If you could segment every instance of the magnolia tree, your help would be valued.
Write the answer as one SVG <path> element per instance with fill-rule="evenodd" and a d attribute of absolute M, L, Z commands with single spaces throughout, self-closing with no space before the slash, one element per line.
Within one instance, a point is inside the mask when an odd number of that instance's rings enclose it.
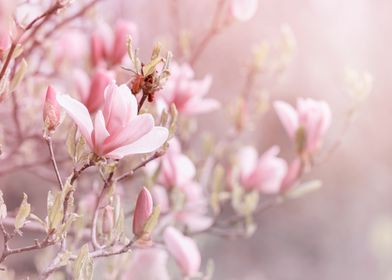
<path fill-rule="evenodd" d="M 7 208 L 7 186 L 2 184 L 0 194 L 0 228 L 4 239 L 0 255 L 1 279 L 21 279 L 18 268 L 8 261 L 29 251 L 37 266 L 32 276 L 41 279 L 93 279 L 166 279 L 183 277 L 189 279 L 212 279 L 213 263 L 196 242 L 199 235 L 215 235 L 224 238 L 246 238 L 258 232 L 254 217 L 267 209 L 321 187 L 321 182 L 311 176 L 312 167 L 323 163 L 341 142 L 341 135 L 323 148 L 324 139 L 331 124 L 331 109 L 325 101 L 302 97 L 294 104 L 273 100 L 271 113 L 282 123 L 280 129 L 285 130 L 293 151 L 289 158 L 282 158 L 277 144 L 263 151 L 242 140 L 241 135 L 254 133 L 252 126 L 266 110 L 270 102 L 268 95 L 257 88 L 257 79 L 264 74 L 276 79 L 285 72 L 295 50 L 295 37 L 288 26 L 283 26 L 278 42 L 263 42 L 256 47 L 246 67 L 243 90 L 231 98 L 229 103 L 208 97 L 215 77 L 194 71 L 193 67 L 213 39 L 232 25 L 251 19 L 257 11 L 258 0 L 216 0 L 216 8 L 210 27 L 189 46 L 182 32 L 173 35 L 173 54 L 159 43 L 151 42 L 152 55 L 143 61 L 136 46 L 143 30 L 124 18 L 112 23 L 97 20 L 99 0 L 76 1 L 60 0 L 36 1 L 2 1 L 0 5 L 0 176 L 8 176 L 16 171 L 32 171 L 51 186 L 47 193 L 46 206 L 35 205 L 24 192 L 20 193 L 20 206 L 15 209 Z M 348 70 L 346 76 L 353 102 L 348 112 L 345 128 L 350 124 L 359 106 L 371 89 L 370 74 Z M 227 109 L 227 128 L 220 138 L 205 137 L 197 127 L 198 115 Z M 178 1 L 172 1 L 171 17 L 175 19 L 181 11 Z M 24 186 L 27 193 L 39 186 L 33 183 Z M 44 215 L 34 213 L 37 208 L 45 208 Z M 32 240 L 31 236 L 38 233 L 40 238 Z"/>

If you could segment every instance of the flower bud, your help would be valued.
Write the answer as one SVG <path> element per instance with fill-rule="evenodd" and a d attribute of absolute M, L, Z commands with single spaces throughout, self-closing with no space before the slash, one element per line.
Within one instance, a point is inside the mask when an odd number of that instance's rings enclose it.
<path fill-rule="evenodd" d="M 43 117 L 45 128 L 49 131 L 54 131 L 59 124 L 60 122 L 60 118 L 61 110 L 59 105 L 57 102 L 56 96 L 57 94 L 54 88 L 50 86 L 48 86 L 48 87 L 45 100 L 43 112 Z"/>
<path fill-rule="evenodd" d="M 113 80 L 114 76 L 112 72 L 102 69 L 98 69 L 94 74 L 91 79 L 91 81 L 89 93 L 88 97 L 85 102 L 86 107 L 88 108 L 89 112 L 94 112 L 98 110 L 103 104 L 104 102 L 104 93 L 105 89 L 109 83 Z"/>
<path fill-rule="evenodd" d="M 137 31 L 136 26 L 132 23 L 123 20 L 119 20 L 116 24 L 114 32 L 115 32 L 112 52 L 111 55 L 111 61 L 113 65 L 121 63 L 122 60 L 124 56 L 127 52 L 127 44 L 128 36 L 130 35 L 135 36 Z"/>
<path fill-rule="evenodd" d="M 199 272 L 201 262 L 201 258 L 199 250 L 194 240 L 184 235 L 179 231 L 173 227 L 167 227 L 163 235 L 164 241 L 170 254 L 173 256 L 180 267 L 184 275 L 189 277 L 194 276 Z"/>
<path fill-rule="evenodd" d="M 147 188 L 143 187 L 138 196 L 135 208 L 133 222 L 133 233 L 138 237 L 142 236 L 144 231 L 144 227 L 148 219 L 152 213 L 153 211 L 153 202 L 152 197 L 150 193 Z"/>
<path fill-rule="evenodd" d="M 104 211 L 102 217 L 102 232 L 105 234 L 110 234 L 111 230 L 112 231 L 114 224 L 113 206 L 106 206 L 104 209 Z"/>

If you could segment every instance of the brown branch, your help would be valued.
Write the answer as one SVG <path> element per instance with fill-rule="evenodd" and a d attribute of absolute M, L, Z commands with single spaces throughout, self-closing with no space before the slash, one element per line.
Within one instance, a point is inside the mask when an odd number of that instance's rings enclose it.
<path fill-rule="evenodd" d="M 54 171 L 55 171 L 56 176 L 59 186 L 60 190 L 64 189 L 63 188 L 63 185 L 61 177 L 56 161 L 54 154 L 53 147 L 52 139 L 50 135 L 46 137 L 45 138 L 46 142 L 47 142 L 50 154 L 50 159 L 52 163 Z"/>
<path fill-rule="evenodd" d="M 158 151 L 157 151 L 151 156 L 145 160 L 141 162 L 141 163 L 131 170 L 115 178 L 115 181 L 121 181 L 131 176 L 139 169 L 143 167 L 148 163 L 164 155 L 166 151 L 164 150 L 160 150 Z"/>

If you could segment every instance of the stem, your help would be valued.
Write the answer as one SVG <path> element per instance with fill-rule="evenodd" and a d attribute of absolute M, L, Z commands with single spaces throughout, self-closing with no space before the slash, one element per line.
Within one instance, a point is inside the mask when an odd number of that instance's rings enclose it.
<path fill-rule="evenodd" d="M 138 113 L 140 113 L 140 111 L 148 96 L 147 94 L 143 94 L 141 99 L 138 105 Z"/>
<path fill-rule="evenodd" d="M 54 154 L 53 147 L 52 139 L 50 135 L 45 138 L 45 139 L 48 145 L 49 150 L 50 154 L 50 159 L 52 163 L 57 179 L 60 189 L 61 190 L 63 189 L 63 185 L 60 173 L 58 169 L 58 168 Z"/>
<path fill-rule="evenodd" d="M 121 181 L 131 176 L 139 169 L 143 167 L 148 163 L 164 155 L 166 151 L 164 150 L 159 150 L 161 151 L 157 151 L 151 156 L 145 160 L 141 162 L 141 163 L 131 170 L 123 174 L 116 178 L 115 177 L 115 181 Z"/>

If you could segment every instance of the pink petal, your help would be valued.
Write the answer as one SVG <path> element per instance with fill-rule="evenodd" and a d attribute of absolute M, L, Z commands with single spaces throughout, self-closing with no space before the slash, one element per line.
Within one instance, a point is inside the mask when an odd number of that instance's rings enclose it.
<path fill-rule="evenodd" d="M 119 88 L 114 82 L 111 84 L 109 84 L 105 90 L 105 102 L 104 109 L 103 113 L 106 121 L 106 126 L 111 134 L 116 133 L 120 129 L 127 125 L 132 119 L 136 117 L 137 113 L 137 101 L 135 97 L 130 90 L 126 85 L 121 85 Z"/>
<path fill-rule="evenodd" d="M 286 103 L 281 101 L 277 101 L 275 102 L 274 103 L 274 107 L 277 114 L 281 122 L 284 127 L 290 138 L 294 139 L 297 128 L 298 130 L 299 124 L 298 115 L 296 111 L 295 111 L 293 107 Z"/>
<path fill-rule="evenodd" d="M 168 137 L 169 133 L 167 129 L 163 127 L 156 126 L 149 132 L 136 141 L 130 144 L 116 149 L 107 155 L 114 158 L 121 158 L 128 155 L 135 154 L 148 153 L 156 150 L 164 144 Z"/>
<path fill-rule="evenodd" d="M 234 18 L 241 21 L 245 21 L 249 20 L 254 16 L 257 11 L 258 5 L 258 0 L 231 0 L 231 11 Z"/>
<path fill-rule="evenodd" d="M 87 109 L 83 104 L 67 95 L 58 95 L 57 98 L 58 103 L 63 107 L 70 117 L 71 117 L 78 127 L 81 133 L 85 139 L 88 145 L 92 148 L 92 143 L 91 134 L 93 130 L 93 125 L 89 113 Z"/>
<path fill-rule="evenodd" d="M 117 129 L 115 133 L 110 135 L 106 140 L 104 146 L 105 153 L 109 153 L 118 148 L 125 146 L 134 142 L 152 130 L 154 126 L 154 120 L 151 114 L 143 114 L 137 116 L 124 127 Z"/>
<path fill-rule="evenodd" d="M 152 197 L 150 193 L 147 188 L 143 187 L 138 196 L 135 208 L 133 220 L 133 233 L 138 237 L 139 237 L 143 234 L 144 226 L 148 219 L 152 213 L 153 209 L 153 202 Z"/>
<path fill-rule="evenodd" d="M 114 77 L 113 73 L 104 69 L 98 69 L 92 76 L 90 85 L 88 98 L 86 99 L 85 104 L 89 111 L 90 112 L 94 112 L 100 108 L 103 105 L 104 101 L 104 93 L 105 89 L 110 82 L 113 78 Z"/>
<path fill-rule="evenodd" d="M 85 104 L 88 98 L 89 94 L 90 80 L 87 74 L 83 70 L 79 69 L 78 69 L 74 71 L 73 75 L 75 80 L 76 86 L 76 90 L 80 97 L 81 101 Z"/>
<path fill-rule="evenodd" d="M 194 240 L 190 238 L 185 236 L 179 231 L 173 227 L 167 227 L 163 235 L 165 243 L 169 252 L 175 259 L 179 265 L 182 271 L 185 276 L 191 276 L 197 274 L 199 271 L 201 262 L 201 258 L 199 250 Z"/>
<path fill-rule="evenodd" d="M 101 110 L 99 110 L 96 115 L 95 117 L 94 128 L 92 135 L 92 142 L 94 145 L 94 149 L 97 154 L 102 155 L 103 149 L 103 145 L 106 138 L 109 137 L 109 133 L 106 129 L 105 125 L 105 121 Z"/>
<path fill-rule="evenodd" d="M 258 156 L 257 150 L 254 147 L 250 146 L 246 146 L 240 149 L 238 156 L 238 163 L 240 167 L 241 177 L 242 180 L 246 180 L 246 179 L 254 170 L 256 168 Z"/>

